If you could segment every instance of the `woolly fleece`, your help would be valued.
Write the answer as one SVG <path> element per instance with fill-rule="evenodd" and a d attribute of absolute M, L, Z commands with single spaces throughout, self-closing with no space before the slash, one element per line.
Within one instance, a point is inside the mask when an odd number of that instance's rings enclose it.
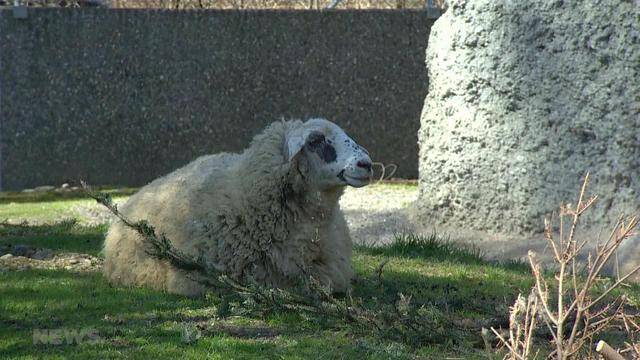
<path fill-rule="evenodd" d="M 349 287 L 353 272 L 351 266 L 352 241 L 338 202 L 344 187 L 338 187 L 322 192 L 311 190 L 297 167 L 296 158 L 289 162 L 283 152 L 287 134 L 305 125 L 300 121 L 274 122 L 253 139 L 249 148 L 240 154 L 225 153 L 203 156 L 183 167 L 145 186 L 122 206 L 121 212 L 132 220 L 146 219 L 160 233 L 164 233 L 175 247 L 194 257 L 202 256 L 220 271 L 235 279 L 251 278 L 261 284 L 277 287 L 291 286 L 303 273 L 311 275 L 337 292 L 345 292 Z M 105 241 L 105 275 L 113 284 L 128 285 L 143 285 L 189 296 L 200 296 L 207 289 L 196 280 L 198 275 L 175 268 L 166 261 L 156 259 L 147 254 L 149 247 L 136 232 L 117 222 L 111 226 Z"/>

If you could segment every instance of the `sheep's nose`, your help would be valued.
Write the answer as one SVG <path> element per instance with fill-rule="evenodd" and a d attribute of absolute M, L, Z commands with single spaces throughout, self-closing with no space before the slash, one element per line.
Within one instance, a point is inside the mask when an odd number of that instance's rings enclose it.
<path fill-rule="evenodd" d="M 372 165 L 370 161 L 366 160 L 360 160 L 355 164 L 359 167 L 368 170 L 366 171 L 371 171 L 372 167 Z"/>

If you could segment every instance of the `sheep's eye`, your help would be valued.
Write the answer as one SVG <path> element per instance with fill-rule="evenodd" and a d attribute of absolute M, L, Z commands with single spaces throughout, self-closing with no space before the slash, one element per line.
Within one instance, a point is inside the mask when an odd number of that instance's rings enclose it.
<path fill-rule="evenodd" d="M 307 143 L 312 146 L 314 145 L 318 145 L 323 142 L 325 141 L 325 137 L 322 133 L 318 132 L 313 132 L 308 136 L 307 141 Z"/>
<path fill-rule="evenodd" d="M 328 144 L 324 134 L 317 131 L 313 131 L 307 138 L 307 146 L 308 150 L 317 154 L 320 159 L 327 163 L 331 163 L 336 161 L 337 155 L 335 148 L 332 145 Z"/>

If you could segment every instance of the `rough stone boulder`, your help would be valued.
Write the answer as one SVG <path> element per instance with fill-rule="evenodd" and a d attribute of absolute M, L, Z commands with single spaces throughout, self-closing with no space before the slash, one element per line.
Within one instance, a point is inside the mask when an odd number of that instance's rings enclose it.
<path fill-rule="evenodd" d="M 450 2 L 448 11 L 432 26 L 427 53 L 429 89 L 423 110 L 419 135 L 420 153 L 420 189 L 417 211 L 423 225 L 440 228 L 473 230 L 499 234 L 533 234 L 542 231 L 544 216 L 557 209 L 560 201 L 574 201 L 585 171 L 591 172 L 590 192 L 600 195 L 597 205 L 584 220 L 586 228 L 598 228 L 614 223 L 620 213 L 639 213 L 640 200 L 640 3 L 620 0 L 578 1 L 459 0 Z"/>

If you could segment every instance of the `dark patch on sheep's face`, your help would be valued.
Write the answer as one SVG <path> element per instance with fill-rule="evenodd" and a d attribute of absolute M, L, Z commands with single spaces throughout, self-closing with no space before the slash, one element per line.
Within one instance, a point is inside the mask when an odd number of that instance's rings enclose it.
<path fill-rule="evenodd" d="M 372 177 L 371 160 L 365 149 L 348 136 L 339 126 L 324 119 L 310 119 L 300 128 L 287 133 L 285 140 L 287 158 L 291 162 L 304 181 L 310 188 L 322 191 L 333 189 L 347 185 L 357 187 L 366 186 Z"/>
<path fill-rule="evenodd" d="M 307 137 L 307 146 L 310 151 L 317 154 L 325 163 L 332 163 L 336 161 L 337 157 L 337 153 L 334 147 L 330 143 L 332 142 L 326 139 L 325 135 L 318 131 L 314 131 Z"/>

